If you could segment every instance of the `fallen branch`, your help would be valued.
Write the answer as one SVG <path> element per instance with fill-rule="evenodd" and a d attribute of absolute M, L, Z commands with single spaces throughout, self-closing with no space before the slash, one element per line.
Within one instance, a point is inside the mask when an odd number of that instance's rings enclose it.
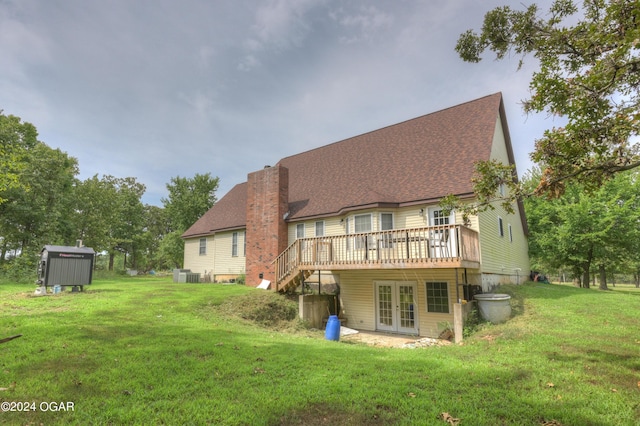
<path fill-rule="evenodd" d="M 20 337 L 22 336 L 22 334 L 18 334 L 20 335 L 17 335 L 1 339 L 0 340 L 0 344 L 3 343 L 7 342 Z"/>

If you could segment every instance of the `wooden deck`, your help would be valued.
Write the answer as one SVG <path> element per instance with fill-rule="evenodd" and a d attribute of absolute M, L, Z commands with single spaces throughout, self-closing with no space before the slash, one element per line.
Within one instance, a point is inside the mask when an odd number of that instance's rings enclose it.
<path fill-rule="evenodd" d="M 385 269 L 464 268 L 479 268 L 480 264 L 478 232 L 462 225 L 444 225 L 431 227 L 404 229 L 345 235 L 297 239 L 274 261 L 276 274 L 276 288 L 280 290 L 288 286 L 288 282 L 301 271 L 322 270 Z"/>

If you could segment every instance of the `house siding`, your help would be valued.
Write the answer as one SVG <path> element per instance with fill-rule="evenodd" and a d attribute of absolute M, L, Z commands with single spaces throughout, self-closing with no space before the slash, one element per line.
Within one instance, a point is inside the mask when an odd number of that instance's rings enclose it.
<path fill-rule="evenodd" d="M 245 274 L 246 258 L 244 250 L 245 234 L 244 230 L 215 233 L 215 244 L 214 281 L 225 281 L 231 278 L 237 278 L 238 275 Z M 232 256 L 232 251 L 233 235 L 235 231 L 238 235 L 238 256 Z"/>
<path fill-rule="evenodd" d="M 206 254 L 200 256 L 199 251 L 200 238 L 195 238 L 185 239 L 184 268 L 208 277 L 214 281 L 225 281 L 232 278 L 236 278 L 240 275 L 245 273 L 246 258 L 244 252 L 244 248 L 245 234 L 244 230 L 217 233 L 211 236 L 206 237 L 207 241 Z M 234 232 L 238 232 L 238 256 L 232 256 L 232 240 Z"/>
<path fill-rule="evenodd" d="M 375 270 L 343 271 L 339 274 L 341 286 L 340 295 L 341 310 L 340 315 L 347 318 L 349 327 L 364 331 L 376 331 L 375 281 L 382 281 L 415 282 L 417 286 L 416 306 L 415 310 L 418 323 L 418 332 L 420 336 L 431 337 L 438 337 L 441 332 L 448 327 L 453 327 L 454 320 L 453 313 L 453 305 L 457 302 L 456 281 L 455 271 L 443 269 L 428 269 L 423 270 Z M 449 297 L 449 313 L 435 313 L 427 312 L 426 301 L 426 282 L 447 282 Z M 462 289 L 460 289 L 459 297 L 462 297 Z"/>
<path fill-rule="evenodd" d="M 310 238 L 315 237 L 315 223 L 319 221 L 325 221 L 325 236 L 338 236 L 347 234 L 346 223 L 350 222 L 351 233 L 353 233 L 353 217 L 356 215 L 372 214 L 372 231 L 380 231 L 381 213 L 392 213 L 394 229 L 418 228 L 430 225 L 428 215 L 429 210 L 433 208 L 439 208 L 437 204 L 424 204 L 398 208 L 388 208 L 370 209 L 359 211 L 355 211 L 347 215 L 318 219 L 312 219 L 305 221 L 300 221 L 289 223 L 288 230 L 288 246 L 295 241 L 297 233 L 297 225 L 301 223 L 305 224 L 305 238 Z M 478 231 L 478 222 L 476 217 L 471 218 L 470 228 Z M 462 224 L 462 215 L 456 212 L 455 223 Z"/>
<path fill-rule="evenodd" d="M 191 238 L 185 240 L 184 253 L 184 269 L 190 269 L 192 272 L 199 273 L 203 276 L 212 272 L 215 262 L 215 240 L 214 236 L 208 236 L 206 237 Z M 202 255 L 199 253 L 200 245 L 200 238 L 206 238 L 206 254 Z"/>
<path fill-rule="evenodd" d="M 521 282 L 528 275 L 530 266 L 528 254 L 528 243 L 520 217 L 519 206 L 514 204 L 515 215 L 507 213 L 499 203 L 494 203 L 495 208 L 479 213 L 478 218 L 478 226 L 483 231 L 479 233 L 482 271 L 482 285 L 484 291 L 490 291 L 494 286 L 504 283 L 512 283 Z M 498 117 L 492 147 L 491 158 L 507 164 L 509 160 L 500 118 Z M 500 219 L 502 218 L 503 236 L 500 232 Z M 511 240 L 509 233 L 509 227 L 511 227 L 513 240 Z"/>

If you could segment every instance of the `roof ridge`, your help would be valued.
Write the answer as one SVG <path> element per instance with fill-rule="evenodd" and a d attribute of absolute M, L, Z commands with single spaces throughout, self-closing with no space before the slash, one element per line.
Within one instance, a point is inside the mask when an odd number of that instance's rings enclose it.
<path fill-rule="evenodd" d="M 353 139 L 358 138 L 373 133 L 405 124 L 420 119 L 447 111 L 451 109 L 456 109 L 465 105 L 481 101 L 491 97 L 498 96 L 502 97 L 502 92 L 500 91 L 485 96 L 457 104 L 435 111 L 398 122 L 356 135 L 351 136 L 346 138 L 300 152 L 282 158 L 276 162 L 276 166 L 280 164 L 285 160 L 291 158 L 318 150 L 323 149 L 343 143 L 345 143 Z"/>

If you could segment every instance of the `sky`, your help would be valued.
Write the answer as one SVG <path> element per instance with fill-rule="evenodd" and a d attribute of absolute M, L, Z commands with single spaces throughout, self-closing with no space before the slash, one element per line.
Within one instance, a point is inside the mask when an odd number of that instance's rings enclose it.
<path fill-rule="evenodd" d="M 459 35 L 468 29 L 480 30 L 485 12 L 504 4 L 523 9 L 521 0 L 107 0 L 0 0 L 0 109 L 36 126 L 41 141 L 78 159 L 81 179 L 98 176 L 133 177 L 146 186 L 143 203 L 161 206 L 171 179 L 208 173 L 219 178 L 218 200 L 235 185 L 246 181 L 247 174 L 295 154 L 502 91 L 519 175 L 533 166 L 529 158 L 537 138 L 556 124 L 547 114 L 525 115 L 520 102 L 529 97 L 529 81 L 536 64 L 534 58 L 525 58 L 525 66 L 518 71 L 519 55 L 497 62 L 489 52 L 479 64 L 464 63 L 453 50 Z M 537 1 L 543 12 L 550 1 Z"/>

